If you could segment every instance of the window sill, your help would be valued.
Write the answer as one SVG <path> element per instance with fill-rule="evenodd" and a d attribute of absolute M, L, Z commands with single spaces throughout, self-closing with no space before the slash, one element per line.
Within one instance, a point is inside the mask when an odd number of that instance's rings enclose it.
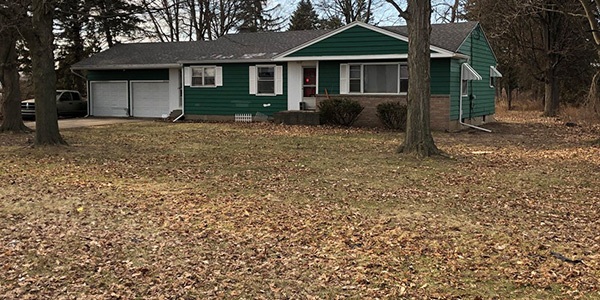
<path fill-rule="evenodd" d="M 189 86 L 192 88 L 215 88 L 218 86 L 214 85 L 208 85 L 204 86 Z"/>
<path fill-rule="evenodd" d="M 348 93 L 343 95 L 360 96 L 398 96 L 407 95 L 407 93 L 406 92 L 403 92 L 399 93 Z"/>

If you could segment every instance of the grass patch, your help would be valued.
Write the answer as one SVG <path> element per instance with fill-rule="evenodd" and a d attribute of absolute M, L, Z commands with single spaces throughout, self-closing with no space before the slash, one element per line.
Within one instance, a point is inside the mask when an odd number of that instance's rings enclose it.
<path fill-rule="evenodd" d="M 453 134 L 435 133 L 435 141 L 452 159 L 414 160 L 394 153 L 403 135 L 369 130 L 253 124 L 208 124 L 148 122 L 66 130 L 62 132 L 71 147 L 37 149 L 25 147 L 26 138 L 0 135 L 0 298 L 45 298 L 68 297 L 93 298 L 343 298 L 574 298 L 591 299 L 599 297 L 600 260 L 597 230 L 600 217 L 597 171 L 600 165 L 597 145 L 589 145 L 600 133 L 597 127 L 566 127 L 560 122 L 535 117 L 526 112 L 506 112 L 497 124 L 488 124 L 493 134 L 468 131 Z M 552 257 L 551 251 L 585 262 L 573 265 Z"/>

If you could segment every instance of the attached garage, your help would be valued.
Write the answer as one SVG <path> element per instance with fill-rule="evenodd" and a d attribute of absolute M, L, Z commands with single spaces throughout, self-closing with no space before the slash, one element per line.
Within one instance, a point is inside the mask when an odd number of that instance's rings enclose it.
<path fill-rule="evenodd" d="M 181 69 L 151 69 L 129 70 L 87 70 L 88 86 L 88 92 L 90 103 L 90 115 L 101 117 L 133 117 L 162 118 L 181 108 L 180 97 Z"/>
<path fill-rule="evenodd" d="M 103 81 L 101 82 L 90 82 L 90 99 L 92 107 L 91 113 L 93 116 L 110 117 L 126 117 L 129 115 L 128 94 L 127 81 Z"/>
<path fill-rule="evenodd" d="M 132 112 L 132 116 L 137 117 L 161 117 L 170 113 L 169 104 L 169 81 L 132 81 L 131 84 Z"/>

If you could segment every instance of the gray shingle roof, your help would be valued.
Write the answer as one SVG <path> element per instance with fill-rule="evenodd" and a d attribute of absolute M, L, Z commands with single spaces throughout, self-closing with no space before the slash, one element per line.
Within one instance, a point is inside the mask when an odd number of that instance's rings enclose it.
<path fill-rule="evenodd" d="M 73 69 L 149 68 L 165 68 L 170 66 L 174 67 L 181 63 L 232 61 L 267 61 L 279 54 L 317 38 L 330 31 L 318 30 L 312 31 L 267 32 L 235 34 L 227 35 L 213 41 L 181 42 L 163 43 L 141 43 L 119 44 L 103 52 L 96 54 L 73 65 Z M 455 53 L 471 31 L 477 26 L 478 22 L 464 22 L 466 23 L 442 24 L 433 24 L 431 38 L 431 44 Z M 391 32 L 407 36 L 407 30 L 406 26 L 381 27 Z"/>
<path fill-rule="evenodd" d="M 122 67 L 144 67 L 177 65 L 177 63 L 219 61 L 224 60 L 233 61 L 256 60 L 267 60 L 284 51 L 307 42 L 322 35 L 328 31 L 291 31 L 289 32 L 267 32 L 236 34 L 226 35 L 214 41 L 181 42 L 167 43 L 141 43 L 119 44 L 103 52 L 96 54 L 73 65 L 73 69 L 90 69 Z"/>
<path fill-rule="evenodd" d="M 475 29 L 479 22 L 472 21 L 467 22 L 442 24 L 432 24 L 432 30 L 430 40 L 431 45 L 439 47 L 452 52 L 458 52 L 460 47 L 469 35 L 471 31 Z M 382 28 L 392 32 L 400 34 L 404 36 L 408 36 L 408 30 L 406 26 L 390 26 L 388 27 L 382 27 Z"/>

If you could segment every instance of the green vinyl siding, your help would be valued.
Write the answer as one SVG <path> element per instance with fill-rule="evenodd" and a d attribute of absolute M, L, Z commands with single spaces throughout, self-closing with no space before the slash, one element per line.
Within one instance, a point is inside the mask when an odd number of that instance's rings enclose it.
<path fill-rule="evenodd" d="M 430 72 L 431 76 L 431 83 L 430 83 L 432 95 L 450 95 L 450 71 L 451 59 L 447 58 L 442 59 L 432 59 Z"/>
<path fill-rule="evenodd" d="M 293 53 L 287 57 L 324 56 L 368 55 L 397 54 L 406 54 L 408 51 L 408 43 L 393 37 L 359 26 L 355 26 L 339 33 Z"/>
<path fill-rule="evenodd" d="M 145 69 L 143 70 L 98 70 L 88 71 L 87 76 L 88 81 L 105 81 L 128 80 L 169 80 L 169 69 Z"/>
<path fill-rule="evenodd" d="M 340 94 L 340 62 L 330 61 L 323 61 L 319 63 L 318 73 L 319 71 L 318 80 L 319 94 Z"/>
<path fill-rule="evenodd" d="M 473 31 L 460 48 L 460 52 L 470 57 L 469 63 L 481 76 L 483 80 L 478 80 L 470 81 L 468 93 L 473 96 L 463 97 L 463 117 L 466 118 L 478 117 L 495 113 L 495 89 L 490 86 L 490 66 L 496 66 L 497 63 L 489 44 L 480 26 L 478 26 Z M 452 98 L 451 113 L 451 119 L 456 120 L 459 116 L 459 100 L 458 96 L 460 92 L 460 79 L 461 61 L 455 61 L 452 65 L 452 73 L 455 79 L 452 83 L 452 95 L 457 95 Z"/>
<path fill-rule="evenodd" d="M 263 96 L 251 95 L 249 92 L 249 67 L 257 64 L 222 64 L 223 85 L 218 87 L 192 87 L 186 86 L 184 92 L 185 101 L 184 102 L 186 115 L 208 115 L 231 116 L 241 113 L 255 114 L 259 112 L 270 116 L 277 112 L 287 110 L 287 66 L 283 64 L 283 95 L 269 96 Z M 268 62 L 263 65 L 270 65 Z"/>
<path fill-rule="evenodd" d="M 453 59 L 451 62 L 451 66 L 450 75 L 452 79 L 450 83 L 451 106 L 450 107 L 450 120 L 458 120 L 459 116 L 459 102 L 461 70 L 461 66 L 464 61 Z M 467 98 L 464 98 L 464 101 L 467 101 Z"/>

